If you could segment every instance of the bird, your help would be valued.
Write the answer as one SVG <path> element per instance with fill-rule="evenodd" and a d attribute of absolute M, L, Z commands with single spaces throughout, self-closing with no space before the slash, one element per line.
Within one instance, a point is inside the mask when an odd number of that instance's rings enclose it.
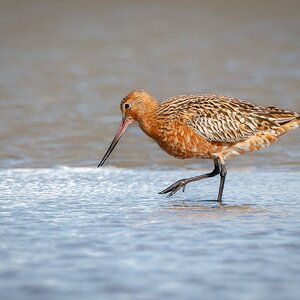
<path fill-rule="evenodd" d="M 119 141 L 124 132 L 130 124 L 137 122 L 142 131 L 156 142 L 165 152 L 174 157 L 180 159 L 196 158 L 213 160 L 214 167 L 212 171 L 208 173 L 188 178 L 180 179 L 159 193 L 172 196 L 182 188 L 184 192 L 186 184 L 220 175 L 219 191 L 216 201 L 222 204 L 223 193 L 227 171 L 225 164 L 226 160 L 232 157 L 268 147 L 281 136 L 300 125 L 300 113 L 295 112 L 271 106 L 260 106 L 247 101 L 232 97 L 215 94 L 189 94 L 172 97 L 160 102 L 145 90 L 135 90 L 128 93 L 121 102 L 120 107 L 122 115 L 122 121 L 116 134 L 107 151 L 100 162 L 98 168 L 103 165 Z"/>

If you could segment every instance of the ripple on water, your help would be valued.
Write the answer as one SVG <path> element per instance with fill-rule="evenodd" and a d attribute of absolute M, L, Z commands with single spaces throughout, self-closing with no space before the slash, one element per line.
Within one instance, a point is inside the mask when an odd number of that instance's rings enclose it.
<path fill-rule="evenodd" d="M 298 283 L 296 279 L 300 273 L 299 238 L 300 201 L 295 187 L 300 178 L 300 172 L 230 172 L 225 191 L 224 206 L 210 200 L 217 192 L 218 180 L 205 181 L 192 185 L 183 193 L 179 193 L 170 199 L 157 194 L 163 187 L 183 176 L 194 176 L 194 170 L 132 170 L 114 168 L 90 169 L 57 168 L 53 169 L 38 169 L 0 170 L 0 190 L 1 194 L 0 219 L 0 254 L 2 258 L 0 266 L 0 293 L 5 299 L 14 298 L 31 299 L 36 295 L 45 298 L 80 299 L 87 293 L 93 298 L 102 297 L 106 299 L 146 299 L 165 298 L 180 299 L 185 298 L 194 299 L 195 295 L 204 294 L 209 298 L 242 299 L 244 294 L 253 295 L 253 299 L 264 299 L 266 295 L 275 298 L 279 295 L 285 299 L 292 299 L 297 296 Z"/>

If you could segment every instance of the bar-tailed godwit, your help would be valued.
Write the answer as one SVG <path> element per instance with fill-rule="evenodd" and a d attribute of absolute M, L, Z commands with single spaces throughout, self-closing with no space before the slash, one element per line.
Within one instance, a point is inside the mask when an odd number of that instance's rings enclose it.
<path fill-rule="evenodd" d="M 299 126 L 300 122 L 300 114 L 275 107 L 267 107 L 256 105 L 246 101 L 221 95 L 207 94 L 185 95 L 170 98 L 161 103 L 145 91 L 141 90 L 136 90 L 129 93 L 121 102 L 122 122 L 109 148 L 98 166 L 102 166 L 119 141 L 129 124 L 137 121 L 144 133 L 156 141 L 159 146 L 169 154 L 179 159 L 193 158 L 212 159 L 214 163 L 214 168 L 212 172 L 194 177 L 182 179 L 174 183 L 159 193 L 171 196 L 178 191 L 189 183 L 203 179 L 220 175 L 219 191 L 217 201 L 221 203 L 226 175 L 225 160 L 230 157 L 265 148 L 272 144 L 282 135 Z"/>

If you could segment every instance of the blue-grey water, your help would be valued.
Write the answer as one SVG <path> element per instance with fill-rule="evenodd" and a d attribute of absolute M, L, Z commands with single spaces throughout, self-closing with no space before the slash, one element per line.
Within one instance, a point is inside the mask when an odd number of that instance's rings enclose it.
<path fill-rule="evenodd" d="M 0 289 L 1 299 L 202 299 L 299 299 L 300 249 L 300 229 L 299 172 L 270 171 L 266 172 L 251 171 L 230 172 L 224 198 L 226 205 L 222 206 L 206 200 L 215 199 L 218 181 L 213 179 L 189 185 L 184 193 L 178 193 L 170 199 L 156 194 L 173 181 L 182 177 L 195 175 L 195 171 L 179 170 L 164 171 L 137 169 L 121 169 L 108 167 L 103 169 L 75 168 L 40 169 L 13 169 L 0 171 L 0 191 L 1 195 L 0 228 L 1 239 L 0 252 Z"/>
<path fill-rule="evenodd" d="M 300 299 L 300 198 L 299 194 L 300 166 L 299 128 L 283 137 L 270 148 L 236 158 L 228 162 L 228 179 L 225 186 L 224 207 L 210 201 L 217 197 L 218 178 L 190 184 L 185 193 L 179 192 L 171 198 L 156 194 L 178 179 L 203 173 L 212 168 L 212 162 L 197 160 L 176 160 L 162 151 L 133 124 L 125 134 L 104 168 L 96 167 L 116 132 L 120 119 L 119 102 L 132 89 L 145 89 L 160 100 L 184 93 L 217 93 L 236 97 L 264 105 L 273 105 L 300 112 L 300 1 L 236 0 L 159 0 L 148 1 L 128 0 L 105 1 L 99 0 L 0 0 L 0 300 L 75 300 L 80 299 L 129 300 L 158 299 L 185 300 L 214 299 L 231 300 Z"/>

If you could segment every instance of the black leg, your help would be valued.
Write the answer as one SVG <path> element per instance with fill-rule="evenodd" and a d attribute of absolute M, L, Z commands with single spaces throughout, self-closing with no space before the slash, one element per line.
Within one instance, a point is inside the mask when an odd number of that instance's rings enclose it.
<path fill-rule="evenodd" d="M 184 192 L 184 190 L 186 185 L 191 182 L 197 181 L 208 178 L 213 177 L 221 173 L 222 171 L 222 166 L 223 166 L 219 160 L 219 158 L 214 158 L 214 169 L 212 172 L 198 176 L 193 177 L 179 180 L 164 190 L 159 193 L 160 194 L 165 194 L 169 193 L 169 197 L 173 195 L 177 192 L 178 192 L 182 187 Z M 222 198 L 222 193 L 221 195 L 219 194 L 220 197 Z M 219 196 L 217 201 L 222 202 L 220 201 L 219 200 Z M 221 185 L 220 187 L 220 192 L 221 190 Z M 225 178 L 224 176 L 224 180 L 225 182 Z M 224 183 L 223 181 L 223 185 L 224 187 Z M 226 167 L 225 170 L 226 172 Z M 223 187 L 222 190 L 223 192 Z"/>
<path fill-rule="evenodd" d="M 227 171 L 226 167 L 224 163 L 220 162 L 220 166 L 221 170 L 220 175 L 220 184 L 219 188 L 218 199 L 217 201 L 220 203 L 222 203 L 223 190 L 224 190 L 225 181 L 227 173 Z"/>

